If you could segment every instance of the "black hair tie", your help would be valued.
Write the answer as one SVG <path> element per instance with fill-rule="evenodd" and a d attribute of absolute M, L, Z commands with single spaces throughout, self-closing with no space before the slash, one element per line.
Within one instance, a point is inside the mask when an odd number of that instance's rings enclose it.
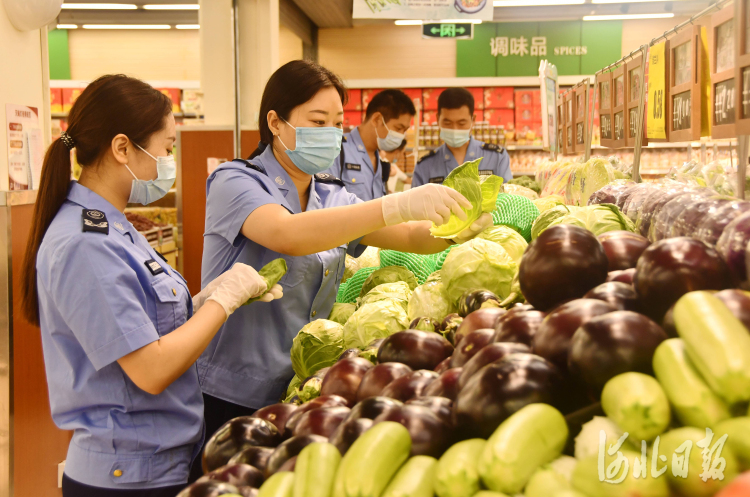
<path fill-rule="evenodd" d="M 75 142 L 71 136 L 65 131 L 62 131 L 60 135 L 60 139 L 64 144 L 68 150 L 72 150 L 75 146 Z"/>

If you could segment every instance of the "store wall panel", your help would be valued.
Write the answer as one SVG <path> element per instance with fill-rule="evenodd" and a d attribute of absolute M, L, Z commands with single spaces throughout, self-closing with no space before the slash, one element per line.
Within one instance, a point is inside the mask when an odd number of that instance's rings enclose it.
<path fill-rule="evenodd" d="M 12 292 L 13 315 L 12 327 L 13 445 L 13 464 L 14 496 L 55 497 L 62 495 L 57 486 L 57 467 L 66 457 L 71 432 L 59 430 L 53 423 L 50 410 L 47 384 L 42 352 L 41 333 L 38 327 L 32 325 L 23 318 L 21 312 L 22 264 L 32 221 L 34 204 L 11 206 Z"/>
<path fill-rule="evenodd" d="M 294 32 L 287 28 L 283 24 L 279 26 L 279 67 L 293 60 L 303 59 L 303 41 Z"/>
<path fill-rule="evenodd" d="M 200 51 L 198 30 L 133 31 L 125 30 L 87 30 L 79 29 L 69 31 L 71 77 L 75 80 L 92 80 L 104 74 L 121 73 L 149 80 L 200 80 Z"/>
<path fill-rule="evenodd" d="M 454 40 L 427 40 L 422 38 L 420 26 L 396 26 L 392 24 L 365 25 L 346 29 L 319 29 L 319 62 L 346 79 L 452 77 L 456 76 L 456 44 Z"/>

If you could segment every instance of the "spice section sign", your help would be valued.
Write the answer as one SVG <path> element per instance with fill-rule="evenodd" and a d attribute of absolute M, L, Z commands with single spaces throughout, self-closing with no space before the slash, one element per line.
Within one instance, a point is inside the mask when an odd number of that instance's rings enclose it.
<path fill-rule="evenodd" d="M 454 19 L 476 19 L 488 21 L 493 20 L 493 0 L 354 0 L 353 7 L 353 19 L 408 19 L 431 20 Z"/>
<path fill-rule="evenodd" d="M 579 75 L 592 74 L 621 57 L 622 21 L 608 21 L 592 23 L 562 21 L 557 22 L 499 23 L 485 23 L 475 26 L 473 40 L 457 40 L 457 77 L 529 76 L 537 75 L 540 62 L 544 59 L 557 66 L 559 75 Z"/>

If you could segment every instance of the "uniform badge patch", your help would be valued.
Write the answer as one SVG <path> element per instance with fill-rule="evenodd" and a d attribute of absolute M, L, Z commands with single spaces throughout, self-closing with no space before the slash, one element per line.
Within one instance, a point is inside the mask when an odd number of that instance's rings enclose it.
<path fill-rule="evenodd" d="M 158 262 L 153 259 L 148 259 L 150 260 L 145 261 L 145 264 L 147 268 L 148 268 L 152 275 L 156 276 L 156 275 L 164 273 L 164 269 L 162 267 Z"/>
<path fill-rule="evenodd" d="M 345 166 L 346 169 L 349 170 L 361 171 L 361 166 L 360 164 L 356 164 L 346 163 Z"/>
<path fill-rule="evenodd" d="M 494 171 L 490 169 L 491 170 L 479 170 L 478 172 L 480 176 L 484 176 L 484 177 L 488 176 L 492 176 L 494 173 Z"/>
<path fill-rule="evenodd" d="M 82 211 L 83 232 L 97 232 L 105 234 L 108 234 L 109 230 L 109 224 L 105 215 L 102 211 L 84 208 Z"/>
<path fill-rule="evenodd" d="M 429 179 L 429 183 L 443 184 L 445 177 L 443 176 L 439 176 L 441 177 L 434 177 Z"/>

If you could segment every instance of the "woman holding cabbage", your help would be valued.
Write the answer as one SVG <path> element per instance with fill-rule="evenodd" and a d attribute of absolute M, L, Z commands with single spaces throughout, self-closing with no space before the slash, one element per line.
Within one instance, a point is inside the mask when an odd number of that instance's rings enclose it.
<path fill-rule="evenodd" d="M 437 225 L 446 223 L 452 215 L 466 221 L 464 210 L 472 204 L 455 190 L 438 185 L 428 185 L 364 203 L 346 190 L 340 180 L 323 172 L 336 161 L 341 149 L 343 112 L 346 91 L 340 78 L 315 63 L 298 60 L 284 65 L 272 75 L 265 88 L 260 107 L 260 145 L 247 162 L 237 160 L 223 164 L 208 177 L 205 238 L 202 272 L 204 285 L 240 261 L 257 269 L 280 257 L 286 260 L 287 271 L 280 281 L 285 298 L 271 304 L 241 307 L 225 324 L 197 363 L 204 395 L 207 433 L 211 434 L 227 421 L 278 401 L 293 375 L 289 353 L 294 336 L 308 322 L 329 316 L 345 268 L 345 254 L 358 255 L 368 246 L 425 254 L 441 252 L 454 242 L 430 236 L 431 221 Z M 486 214 L 457 236 L 456 241 L 469 240 L 493 221 Z"/>

